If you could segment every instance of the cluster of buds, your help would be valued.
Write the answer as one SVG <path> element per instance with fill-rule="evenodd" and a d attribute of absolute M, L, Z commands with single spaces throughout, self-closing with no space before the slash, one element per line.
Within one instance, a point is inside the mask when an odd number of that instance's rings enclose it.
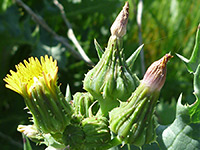
<path fill-rule="evenodd" d="M 85 90 L 92 94 L 93 97 L 99 100 L 100 106 L 102 112 L 106 117 L 108 114 L 108 112 L 117 106 L 119 106 L 119 101 L 117 100 L 125 101 L 131 94 L 134 91 L 135 87 L 135 83 L 132 74 L 127 66 L 123 56 L 122 45 L 122 37 L 126 32 L 126 27 L 128 19 L 128 7 L 129 9 L 128 2 L 127 2 L 113 24 L 111 28 L 111 34 L 110 38 L 108 42 L 108 45 L 102 57 L 95 67 L 87 73 L 86 77 L 85 77 L 83 85 Z"/>
<path fill-rule="evenodd" d="M 156 123 L 154 115 L 154 111 L 160 91 L 164 84 L 166 77 L 166 65 L 168 61 L 172 56 L 168 53 L 150 66 L 145 74 L 138 87 L 136 88 L 136 81 L 123 56 L 122 39 L 126 32 L 126 27 L 128 20 L 128 2 L 127 2 L 111 27 L 111 35 L 106 49 L 97 65 L 86 74 L 83 84 L 83 88 L 88 92 L 83 93 L 77 92 L 74 96 L 71 102 L 71 94 L 66 100 L 57 84 L 57 74 L 58 70 L 57 63 L 52 57 L 48 58 L 49 56 L 41 57 L 40 61 L 36 58 L 31 57 L 28 62 L 26 61 L 16 66 L 16 72 L 12 71 L 4 80 L 7 87 L 23 96 L 27 107 L 32 115 L 33 125 L 24 126 L 20 125 L 18 130 L 37 143 L 44 143 L 48 146 L 52 146 L 65 149 L 67 145 L 71 149 L 97 149 L 101 150 L 110 148 L 119 144 L 133 144 L 139 147 L 145 144 L 153 143 L 156 139 Z M 111 138 L 111 131 L 115 136 Z M 137 56 L 131 58 L 135 59 Z"/>

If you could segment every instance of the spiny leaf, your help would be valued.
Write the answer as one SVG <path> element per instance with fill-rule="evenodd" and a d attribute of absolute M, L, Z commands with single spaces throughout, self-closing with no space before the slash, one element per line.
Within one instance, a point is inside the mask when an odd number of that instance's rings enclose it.
<path fill-rule="evenodd" d="M 199 34 L 200 30 L 199 32 L 200 28 L 200 24 L 199 24 L 196 35 L 195 45 L 191 56 L 189 60 L 186 58 L 178 54 L 177 55 L 186 65 L 188 70 L 190 73 L 194 73 L 195 72 L 197 68 L 200 63 L 200 32 Z"/>
<path fill-rule="evenodd" d="M 198 65 L 196 72 L 194 74 L 194 93 L 196 97 L 196 101 L 189 107 L 190 117 L 192 122 L 195 123 L 200 123 L 200 65 Z"/>
<path fill-rule="evenodd" d="M 126 62 L 129 68 L 132 70 L 134 64 L 136 59 L 138 56 L 144 45 L 143 43 L 142 45 L 138 47 L 136 51 L 126 60 Z"/>
<path fill-rule="evenodd" d="M 195 123 L 191 118 L 190 105 L 183 105 L 181 104 L 182 96 L 181 94 L 178 100 L 177 107 L 176 118 L 173 123 L 169 126 L 159 126 L 158 129 L 160 133 L 158 137 L 158 142 L 162 150 L 189 150 L 200 149 L 200 125 L 199 123 Z M 198 104 L 196 103 L 192 105 L 194 106 Z"/>
<path fill-rule="evenodd" d="M 96 39 L 94 39 L 94 42 L 95 46 L 99 59 L 101 58 L 104 52 L 100 45 L 98 43 Z"/>

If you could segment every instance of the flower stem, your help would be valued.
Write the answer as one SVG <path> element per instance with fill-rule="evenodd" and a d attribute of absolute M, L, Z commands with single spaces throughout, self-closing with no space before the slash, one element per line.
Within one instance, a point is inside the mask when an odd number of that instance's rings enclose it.
<path fill-rule="evenodd" d="M 108 149 L 114 147 L 121 144 L 121 140 L 117 137 L 115 137 L 107 144 L 109 145 L 107 145 L 103 148 Z"/>

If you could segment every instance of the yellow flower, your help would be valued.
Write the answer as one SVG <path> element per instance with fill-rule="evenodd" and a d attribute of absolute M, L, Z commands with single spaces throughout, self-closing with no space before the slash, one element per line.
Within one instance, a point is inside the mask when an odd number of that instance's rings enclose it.
<path fill-rule="evenodd" d="M 16 67 L 16 72 L 10 70 L 10 74 L 6 74 L 8 75 L 4 78 L 4 80 L 7 84 L 6 83 L 6 87 L 20 94 L 24 97 L 28 96 L 30 95 L 32 90 L 35 86 L 37 84 L 39 84 L 43 82 L 49 87 L 50 87 L 50 83 L 56 84 L 57 80 L 57 73 L 58 71 L 57 62 L 55 59 L 54 62 L 52 57 L 48 58 L 48 57 L 46 54 L 45 57 L 41 56 L 40 61 L 36 58 L 31 57 L 31 58 L 28 59 L 28 61 L 24 60 L 23 63 L 20 63 L 14 67 Z"/>
<path fill-rule="evenodd" d="M 52 60 L 54 58 L 46 56 L 44 57 L 41 56 L 40 61 L 36 58 L 30 57 L 28 61 L 24 60 L 23 63 L 19 63 L 16 67 L 16 72 L 11 70 L 9 74 L 5 77 L 4 81 L 7 82 L 6 87 L 22 95 L 24 99 L 26 105 L 32 115 L 32 120 L 37 128 L 44 133 L 59 134 L 63 132 L 66 126 L 70 123 L 72 111 L 71 107 L 65 99 L 64 95 L 60 92 L 59 86 L 57 86 L 57 79 L 58 79 L 57 75 L 58 69 L 56 60 Z"/>

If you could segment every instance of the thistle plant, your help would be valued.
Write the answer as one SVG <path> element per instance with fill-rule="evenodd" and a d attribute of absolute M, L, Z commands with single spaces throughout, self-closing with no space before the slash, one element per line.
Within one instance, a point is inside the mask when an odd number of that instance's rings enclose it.
<path fill-rule="evenodd" d="M 151 149 L 167 149 L 169 148 L 181 150 L 182 145 L 173 142 L 168 137 L 172 136 L 174 140 L 182 140 L 190 135 L 194 143 L 192 149 L 198 149 L 200 144 L 199 136 L 200 130 L 199 95 L 200 84 L 199 82 L 200 74 L 199 63 L 200 51 L 199 42 L 200 36 L 198 27 L 196 41 L 194 51 L 189 61 L 182 56 L 178 55 L 186 64 L 190 72 L 194 73 L 194 88 L 197 99 L 193 105 L 185 106 L 181 105 L 181 95 L 177 105 L 177 116 L 174 122 L 169 126 L 163 127 L 156 122 L 156 117 L 154 114 L 155 108 L 158 101 L 160 92 L 165 82 L 167 74 L 167 63 L 173 56 L 169 53 L 165 55 L 160 59 L 152 63 L 146 72 L 142 80 L 138 81 L 133 71 L 134 62 L 138 55 L 142 47 L 141 45 L 126 61 L 125 59 L 122 46 L 123 37 L 126 33 L 126 27 L 128 20 L 128 1 L 125 5 L 111 27 L 111 34 L 104 52 L 95 40 L 95 46 L 100 59 L 98 63 L 87 73 L 83 82 L 83 87 L 87 92 L 78 92 L 71 96 L 68 88 L 67 97 L 64 97 L 57 82 L 58 78 L 57 74 L 58 70 L 57 63 L 51 56 L 41 56 L 40 61 L 36 58 L 32 57 L 20 64 L 16 65 L 16 72 L 12 71 L 5 77 L 6 87 L 18 93 L 23 97 L 28 110 L 32 116 L 30 121 L 34 122 L 30 125 L 19 125 L 17 130 L 25 135 L 30 139 L 38 144 L 44 144 L 47 146 L 46 150 L 58 149 L 87 150 L 104 150 L 118 146 L 131 145 L 129 148 L 135 149 L 134 146 L 144 149 L 151 144 L 155 147 Z M 177 136 L 171 135 L 169 131 L 173 131 Z M 194 136 L 194 131 L 199 135 L 198 137 Z M 179 137 L 179 133 L 183 133 L 182 137 Z M 159 143 L 158 147 L 155 143 Z"/>

